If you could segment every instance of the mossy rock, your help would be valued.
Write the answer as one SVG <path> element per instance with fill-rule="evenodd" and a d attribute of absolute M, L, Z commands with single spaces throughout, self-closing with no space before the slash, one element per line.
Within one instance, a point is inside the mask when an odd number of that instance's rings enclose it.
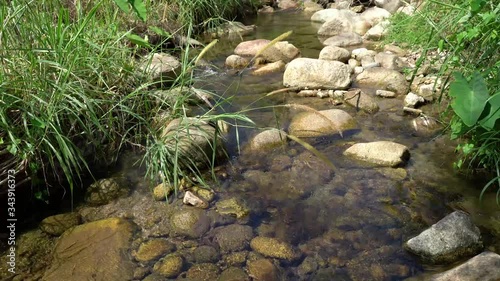
<path fill-rule="evenodd" d="M 196 208 L 186 207 L 176 212 L 171 216 L 170 221 L 171 228 L 174 234 L 187 236 L 191 238 L 199 238 L 209 230 L 211 222 L 211 219 L 206 215 L 204 211 Z"/>
<path fill-rule="evenodd" d="M 194 257 L 197 263 L 214 263 L 218 261 L 219 259 L 219 252 L 214 247 L 206 245 L 204 245 L 195 249 L 194 253 Z"/>
<path fill-rule="evenodd" d="M 60 235 L 70 228 L 80 224 L 81 220 L 81 216 L 77 213 L 68 213 L 66 214 L 61 214 L 48 217 L 43 220 L 40 224 L 40 229 L 44 232 L 48 234 L 58 236 Z"/>
<path fill-rule="evenodd" d="M 234 215 L 239 219 L 248 216 L 250 212 L 250 210 L 243 201 L 236 198 L 231 198 L 229 199 L 220 201 L 215 204 L 218 212 L 223 215 Z"/>
<path fill-rule="evenodd" d="M 250 244 L 251 248 L 258 253 L 268 257 L 276 258 L 291 261 L 298 259 L 300 256 L 298 252 L 289 244 L 274 238 L 260 236 L 253 238 Z"/>
<path fill-rule="evenodd" d="M 91 205 L 97 206 L 106 204 L 117 198 L 122 197 L 128 195 L 129 191 L 128 187 L 125 187 L 119 184 L 117 180 L 113 178 L 108 178 L 99 180 L 90 185 L 86 192 L 85 199 L 86 202 Z"/>
<path fill-rule="evenodd" d="M 181 273 L 183 265 L 183 261 L 182 257 L 176 254 L 172 254 L 164 258 L 155 264 L 153 268 L 154 272 L 168 278 L 172 278 L 175 277 Z"/>
<path fill-rule="evenodd" d="M 280 276 L 278 268 L 268 259 L 260 259 L 256 260 L 250 261 L 247 264 L 248 271 L 250 276 L 252 276 L 256 280 L 276 281 L 280 280 Z"/>
<path fill-rule="evenodd" d="M 243 269 L 235 267 L 230 267 L 222 272 L 218 280 L 219 281 L 249 281 L 250 277 L 247 275 Z"/>
<path fill-rule="evenodd" d="M 204 281 L 210 281 L 217 280 L 219 276 L 220 271 L 219 267 L 214 264 L 210 263 L 202 263 L 200 264 L 194 264 L 187 272 L 186 276 L 189 280 Z"/>
<path fill-rule="evenodd" d="M 140 262 L 147 262 L 155 260 L 162 256 L 172 252 L 175 250 L 175 245 L 168 241 L 164 239 L 152 239 L 140 245 L 140 246 L 135 255 L 136 260 Z"/>

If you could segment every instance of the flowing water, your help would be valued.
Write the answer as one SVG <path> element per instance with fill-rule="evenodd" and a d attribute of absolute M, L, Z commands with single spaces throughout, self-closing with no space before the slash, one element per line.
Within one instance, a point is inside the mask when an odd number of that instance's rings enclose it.
<path fill-rule="evenodd" d="M 413 256 L 403 250 L 402 243 L 456 209 L 463 209 L 472 213 L 476 223 L 481 227 L 487 246 L 498 251 L 499 209 L 493 202 L 494 195 L 489 195 L 484 205 L 478 203 L 478 193 L 484 182 L 468 180 L 456 173 L 451 166 L 455 158 L 454 145 L 437 131 L 426 133 L 417 132 L 412 125 L 414 116 L 403 115 L 401 99 L 379 101 L 381 109 L 378 113 L 371 115 L 345 105 L 333 106 L 328 99 L 302 98 L 287 93 L 264 97 L 267 93 L 282 88 L 282 73 L 254 77 L 248 70 L 240 76 L 224 69 L 224 60 L 241 40 L 223 41 L 210 55 L 210 61 L 220 68 L 197 85 L 231 98 L 227 110 L 243 110 L 257 123 L 256 128 L 240 128 L 237 135 L 242 152 L 237 152 L 234 131 L 231 139 L 232 159 L 226 168 L 229 176 L 219 191 L 222 197 L 236 196 L 244 199 L 253 207 L 256 214 L 250 223 L 258 234 L 273 236 L 298 246 L 305 254 L 327 265 L 312 275 L 319 280 L 400 280 L 415 275 L 442 271 L 445 267 L 425 267 Z M 341 108 L 355 117 L 361 129 L 349 135 L 306 140 L 328 158 L 337 167 L 333 174 L 327 165 L 298 144 L 289 143 L 287 147 L 261 153 L 245 150 L 245 142 L 263 128 L 285 128 L 294 111 L 278 106 L 284 104 L 302 104 L 318 109 Z M 261 15 L 250 23 L 258 25 L 255 33 L 242 39 L 272 39 L 292 29 L 293 33 L 287 40 L 301 50 L 302 57 L 317 58 L 322 46 L 316 35 L 318 26 L 309 20 L 310 15 L 299 13 L 280 13 L 271 15 Z M 343 157 L 342 152 L 353 143 L 388 140 L 406 145 L 411 150 L 411 159 L 403 169 L 377 168 Z M 439 105 L 428 105 L 424 111 L 437 116 L 441 110 Z M 295 265 L 290 265 L 287 272 L 290 280 L 298 279 Z"/>
<path fill-rule="evenodd" d="M 227 99 L 223 107 L 228 112 L 243 111 L 255 122 L 255 126 L 240 126 L 232 131 L 228 138 L 230 160 L 218 169 L 221 183 L 213 185 L 219 200 L 236 197 L 243 199 L 252 211 L 248 223 L 253 229 L 254 235 L 271 236 L 287 242 L 300 249 L 307 258 L 296 262 L 282 262 L 283 280 L 397 280 L 443 271 L 447 266 L 425 266 L 415 257 L 403 250 L 403 243 L 454 210 L 461 209 L 470 212 L 475 222 L 481 229 L 486 247 L 496 252 L 500 252 L 500 208 L 494 203 L 494 195 L 488 193 L 482 205 L 477 198 L 484 181 L 466 179 L 455 172 L 452 167 L 455 159 L 454 144 L 438 132 L 415 131 L 412 125 L 414 117 L 402 114 L 402 99 L 378 99 L 380 110 L 377 114 L 368 114 L 346 105 L 334 105 L 327 99 L 297 97 L 290 93 L 281 93 L 266 97 L 267 93 L 282 88 L 282 73 L 254 77 L 249 70 L 240 75 L 224 68 L 224 60 L 241 40 L 222 40 L 205 58 L 213 65 L 199 70 L 197 86 L 210 90 Z M 264 128 L 285 128 L 295 111 L 280 105 L 301 104 L 317 109 L 340 108 L 353 116 L 359 124 L 359 130 L 339 135 L 305 140 L 319 151 L 335 165 L 335 170 L 302 146 L 293 142 L 272 151 L 254 152 L 247 149 L 246 145 L 249 139 Z M 108 216 L 135 216 L 135 222 L 140 225 L 144 236 L 168 236 L 168 231 L 160 228 L 168 223 L 168 217 L 164 212 L 165 204 L 152 201 L 149 188 L 142 178 L 142 172 L 125 163 L 121 172 L 137 187 L 130 196 L 102 207 L 109 209 Z M 246 23 L 258 25 L 256 32 L 241 39 L 246 40 L 262 38 L 271 40 L 289 30 L 294 32 L 287 40 L 301 50 L 302 57 L 317 58 L 322 46 L 316 35 L 318 26 L 310 22 L 309 15 L 301 13 L 278 13 L 273 15 L 262 15 Z M 412 157 L 404 168 L 378 168 L 344 157 L 342 152 L 353 143 L 387 140 L 407 145 Z M 439 105 L 427 105 L 424 109 L 427 114 L 437 116 L 441 110 Z M 97 213 L 99 208 L 83 207 L 79 210 L 83 214 Z M 127 156 L 125 162 L 135 160 Z M 204 244 L 206 240 L 202 239 L 196 243 Z M 182 205 L 178 199 L 173 205 Z"/>

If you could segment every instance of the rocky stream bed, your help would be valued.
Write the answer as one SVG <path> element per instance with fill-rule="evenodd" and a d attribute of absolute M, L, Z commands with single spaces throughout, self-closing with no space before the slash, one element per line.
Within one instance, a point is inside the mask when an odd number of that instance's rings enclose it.
<path fill-rule="evenodd" d="M 125 153 L 117 170 L 88 187 L 85 203 L 77 207 L 74 212 L 48 217 L 36 228 L 20 235 L 17 242 L 17 274 L 13 275 L 4 270 L 9 258 L 1 254 L 1 280 L 145 280 L 405 280 L 500 280 L 500 213 L 493 196 L 487 196 L 481 204 L 478 199 L 481 181 L 466 179 L 453 170 L 454 146 L 441 132 L 443 128 L 436 119 L 446 105 L 435 103 L 442 84 L 433 74 L 435 65 L 424 66 L 413 80 L 404 69 L 413 69 L 417 55 L 395 45 L 378 46 L 376 40 L 382 38 L 391 12 L 413 12 L 412 6 L 392 7 L 389 1 L 376 1 L 380 7 L 339 7 L 327 9 L 313 3 L 303 4 L 304 11 L 294 11 L 293 1 L 280 1 L 278 7 L 293 9 L 272 14 L 267 6 L 256 19 L 250 19 L 243 35 L 223 38 L 206 57 L 210 64 L 200 67 L 194 87 L 209 90 L 225 98 L 234 97 L 222 107 L 228 111 L 244 111 L 257 125 L 253 128 L 242 127 L 230 130 L 225 137 L 230 159 L 214 170 L 219 183 L 212 182 L 210 191 L 187 181 L 182 191 L 169 203 L 164 202 L 164 191 L 170 188 L 161 184 L 153 190 L 143 178 L 144 171 L 132 165 L 141 156 Z M 273 39 L 291 29 L 293 33 L 283 41 L 275 44 L 254 61 L 249 60 Z M 294 138 L 301 138 L 321 153 L 321 158 Z"/>

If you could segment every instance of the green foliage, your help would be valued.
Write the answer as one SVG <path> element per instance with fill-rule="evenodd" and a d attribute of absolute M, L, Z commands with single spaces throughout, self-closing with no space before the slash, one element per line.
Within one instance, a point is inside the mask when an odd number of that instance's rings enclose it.
<path fill-rule="evenodd" d="M 145 22 L 147 18 L 147 11 L 146 6 L 143 0 L 113 0 L 118 7 L 127 14 L 130 13 L 130 6 L 134 12 L 141 20 Z"/>
<path fill-rule="evenodd" d="M 423 55 L 419 62 L 427 60 L 431 63 L 436 63 L 425 55 L 432 51 L 444 54 L 444 60 L 436 64 L 440 66 L 439 75 L 444 77 L 443 81 L 451 82 L 449 89 L 449 95 L 452 99 L 451 108 L 454 116 L 450 122 L 451 134 L 452 138 L 463 138 L 463 143 L 456 148 L 461 153 L 461 157 L 456 163 L 456 168 L 462 168 L 466 162 L 469 169 L 479 169 L 496 175 L 485 187 L 482 194 L 496 182 L 500 186 L 500 174 L 499 170 L 500 154 L 500 125 L 498 121 L 500 117 L 500 48 L 500 2 L 493 0 L 461 0 L 457 1 L 445 0 L 441 1 L 429 0 L 424 3 L 414 16 L 399 15 L 392 17 L 393 24 L 387 41 L 407 42 L 416 48 L 423 49 Z M 455 72 L 451 80 L 450 73 Z"/>

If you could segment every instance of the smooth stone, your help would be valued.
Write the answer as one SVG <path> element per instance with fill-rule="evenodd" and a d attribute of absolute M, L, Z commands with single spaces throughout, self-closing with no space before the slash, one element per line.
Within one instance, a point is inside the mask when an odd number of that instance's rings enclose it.
<path fill-rule="evenodd" d="M 354 90 L 352 91 L 347 91 L 344 95 L 344 101 L 348 104 L 352 106 L 360 109 L 368 113 L 373 114 L 379 111 L 379 107 L 378 105 L 373 98 L 369 95 L 360 90 Z"/>
<path fill-rule="evenodd" d="M 180 210 L 179 210 L 173 214 L 170 219 L 170 223 L 173 233 L 179 235 L 183 235 L 192 238 L 198 238 L 207 232 L 210 227 L 211 220 L 205 213 L 203 210 L 191 207 L 184 207 Z"/>
<path fill-rule="evenodd" d="M 388 98 L 392 98 L 396 97 L 396 93 L 391 91 L 380 90 L 376 90 L 376 95 L 381 97 Z"/>
<path fill-rule="evenodd" d="M 285 64 L 284 62 L 280 60 L 280 61 L 269 63 L 253 71 L 252 74 L 257 76 L 266 75 L 271 73 L 280 72 L 285 70 Z"/>
<path fill-rule="evenodd" d="M 343 110 L 337 109 L 328 109 L 330 110 L 314 111 L 303 111 L 293 116 L 288 129 L 289 133 L 297 137 L 317 137 L 338 134 L 346 131 L 353 130 L 358 128 L 357 124 L 353 117 Z"/>
<path fill-rule="evenodd" d="M 181 273 L 183 265 L 183 258 L 180 256 L 176 254 L 172 254 L 172 255 L 167 256 L 159 261 L 154 265 L 153 270 L 156 273 L 168 278 L 171 278 L 175 277 Z"/>
<path fill-rule="evenodd" d="M 214 236 L 219 246 L 221 253 L 226 253 L 240 251 L 246 249 L 248 246 L 250 241 L 253 237 L 253 229 L 249 226 L 236 224 L 232 224 L 227 226 L 219 227 L 213 230 Z"/>
<path fill-rule="evenodd" d="M 281 280 L 278 268 L 268 259 L 257 259 L 259 260 L 248 261 L 247 264 L 249 275 L 254 277 L 254 280 L 271 281 L 276 281 Z"/>
<path fill-rule="evenodd" d="M 350 57 L 350 52 L 347 50 L 343 48 L 335 46 L 326 46 L 320 51 L 319 58 L 321 60 L 339 61 L 345 63 L 347 63 Z"/>
<path fill-rule="evenodd" d="M 397 60 L 398 62 L 398 56 L 394 54 L 390 53 L 380 52 L 382 53 L 378 53 L 374 58 L 375 62 L 381 63 L 380 64 L 380 66 L 389 69 L 396 69 L 400 68 L 398 66 Z"/>
<path fill-rule="evenodd" d="M 286 144 L 287 140 L 287 135 L 284 131 L 280 130 L 273 129 L 269 129 L 259 133 L 251 139 L 250 144 L 250 148 L 253 150 L 261 150 L 270 149 L 281 146 Z"/>
<path fill-rule="evenodd" d="M 408 83 L 403 75 L 397 71 L 383 68 L 379 67 L 374 67 L 372 68 L 366 69 L 355 77 L 355 83 L 357 83 L 358 87 L 364 88 L 368 88 L 386 90 L 395 92 L 399 95 L 403 95 L 407 93 L 409 87 Z"/>
<path fill-rule="evenodd" d="M 140 65 L 139 69 L 147 74 L 151 76 L 152 80 L 155 81 L 171 80 L 171 81 L 175 80 L 182 70 L 181 67 L 181 62 L 175 57 L 169 54 L 165 53 L 153 53 L 151 57 L 145 58 L 144 62 Z"/>
<path fill-rule="evenodd" d="M 204 281 L 208 281 L 217 280 L 219 277 L 220 270 L 218 266 L 214 264 L 210 263 L 202 263 L 200 264 L 195 264 L 187 271 L 186 276 L 189 280 Z"/>
<path fill-rule="evenodd" d="M 250 62 L 250 60 L 241 56 L 232 54 L 234 55 L 227 56 L 225 63 L 226 66 L 231 68 L 238 69 L 244 68 L 248 66 Z"/>
<path fill-rule="evenodd" d="M 486 281 L 496 281 L 500 280 L 500 255 L 492 252 L 484 252 L 479 254 L 460 265 L 443 273 L 432 275 L 429 280 L 434 281 L 473 281 L 477 280 Z"/>
<path fill-rule="evenodd" d="M 372 26 L 376 25 L 377 24 L 385 19 L 388 19 L 391 15 L 391 13 L 384 9 L 377 7 L 372 7 L 367 9 L 360 15 L 361 19 L 365 20 L 366 21 Z"/>
<path fill-rule="evenodd" d="M 351 81 L 350 67 L 343 63 L 336 61 L 328 61 L 316 59 L 304 58 L 298 58 L 289 63 L 284 73 L 283 81 L 283 85 L 287 87 L 296 87 L 302 89 L 306 89 L 310 88 L 317 89 L 345 89 L 350 85 Z"/>
<path fill-rule="evenodd" d="M 176 247 L 170 242 L 164 239 L 153 239 L 141 244 L 138 249 L 134 256 L 136 260 L 143 263 L 158 259 L 158 258 L 163 256 L 174 251 Z"/>
<path fill-rule="evenodd" d="M 298 259 L 300 255 L 291 245 L 285 242 L 279 240 L 275 238 L 259 236 L 252 239 L 250 243 L 251 248 L 255 251 L 267 257 L 276 258 L 291 261 Z"/>
<path fill-rule="evenodd" d="M 67 230 L 71 228 L 80 224 L 81 220 L 81 216 L 77 213 L 68 213 L 64 214 L 61 214 L 48 217 L 41 221 L 39 226 L 42 231 L 46 233 L 51 235 L 58 236 L 62 234 Z"/>
<path fill-rule="evenodd" d="M 360 160 L 374 164 L 382 166 L 396 167 L 402 165 L 404 165 L 410 156 L 409 150 L 406 146 L 396 143 L 388 141 L 376 141 L 378 142 L 362 143 L 358 143 L 353 145 L 344 151 L 344 155 L 353 157 Z"/>
<path fill-rule="evenodd" d="M 286 63 L 289 62 L 295 58 L 300 55 L 300 51 L 294 46 L 286 41 L 282 41 L 278 42 L 271 46 L 264 50 L 264 49 L 271 41 L 264 39 L 255 39 L 257 40 L 245 41 L 238 44 L 234 51 L 235 55 L 245 56 L 249 56 L 253 57 L 263 50 L 265 51 L 258 55 L 266 60 L 264 61 L 273 62 L 282 61 Z"/>
<path fill-rule="evenodd" d="M 319 28 L 318 32 L 317 32 L 319 36 L 331 37 L 332 36 L 338 35 L 342 33 L 349 32 L 353 32 L 353 25 L 352 21 L 348 20 L 343 20 L 339 18 L 335 18 L 330 20 L 326 22 Z"/>
<path fill-rule="evenodd" d="M 311 16 L 311 21 L 316 22 L 324 22 L 322 23 L 329 21 L 333 19 L 339 19 L 339 18 L 346 21 L 352 21 L 352 19 L 354 19 L 358 17 L 356 13 L 349 10 L 329 9 L 325 9 L 319 11 L 315 13 Z"/>
<path fill-rule="evenodd" d="M 351 46 L 359 45 L 363 43 L 363 40 L 361 36 L 353 32 L 346 32 L 335 36 L 330 37 L 321 43 L 324 45 L 327 46 L 348 47 Z"/>

